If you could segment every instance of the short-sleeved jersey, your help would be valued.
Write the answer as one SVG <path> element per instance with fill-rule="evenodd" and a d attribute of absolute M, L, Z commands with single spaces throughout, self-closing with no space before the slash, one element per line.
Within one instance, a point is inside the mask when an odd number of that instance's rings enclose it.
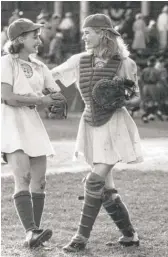
<path fill-rule="evenodd" d="M 28 62 L 18 58 L 18 56 L 9 54 L 9 55 L 2 56 L 1 61 L 1 83 L 6 83 L 12 86 L 13 88 L 13 92 L 17 94 L 23 95 L 27 94 L 32 95 L 42 95 L 42 90 L 45 88 L 49 88 L 53 91 L 60 91 L 59 87 L 55 82 L 49 70 L 46 65 L 41 62 L 30 56 L 30 61 L 28 61 Z"/>

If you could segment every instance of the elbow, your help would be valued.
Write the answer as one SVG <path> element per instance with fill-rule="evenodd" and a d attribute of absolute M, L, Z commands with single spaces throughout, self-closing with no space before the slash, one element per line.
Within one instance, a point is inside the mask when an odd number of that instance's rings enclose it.
<path fill-rule="evenodd" d="M 13 93 L 9 92 L 11 93 L 7 92 L 9 93 L 4 93 L 2 90 L 1 95 L 1 99 L 4 101 L 16 100 L 13 98 L 15 98 Z"/>
<path fill-rule="evenodd" d="M 1 98 L 2 102 L 6 102 L 11 100 L 11 97 L 7 96 L 1 96 Z"/>
<path fill-rule="evenodd" d="M 2 103 L 3 103 L 10 106 L 17 106 L 17 103 L 15 99 L 14 99 L 10 96 L 2 96 L 1 99 Z"/>

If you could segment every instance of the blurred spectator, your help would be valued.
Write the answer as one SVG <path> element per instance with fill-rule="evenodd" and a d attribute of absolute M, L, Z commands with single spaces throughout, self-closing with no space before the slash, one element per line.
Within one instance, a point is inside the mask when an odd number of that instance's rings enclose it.
<path fill-rule="evenodd" d="M 61 21 L 61 17 L 56 13 L 54 13 L 51 18 L 50 22 L 52 29 L 52 34 L 54 38 L 55 36 L 55 35 L 59 27 Z"/>
<path fill-rule="evenodd" d="M 103 8 L 101 12 L 106 15 L 109 16 L 109 10 L 106 8 L 104 8 L 104 10 Z"/>
<path fill-rule="evenodd" d="M 163 109 L 162 110 L 165 116 L 166 116 L 167 122 L 168 120 L 168 61 L 166 62 L 165 63 L 165 67 L 167 76 L 166 80 L 165 95 L 165 102 L 163 108 L 162 106 Z"/>
<path fill-rule="evenodd" d="M 112 7 L 110 10 L 110 15 L 113 23 L 113 27 L 114 26 L 118 25 L 121 21 L 124 15 L 124 9 L 119 7 L 120 6 L 115 6 L 117 7 Z"/>
<path fill-rule="evenodd" d="M 159 108 L 163 113 L 165 113 L 166 105 L 167 105 L 166 103 L 168 99 L 168 94 L 167 96 L 168 86 L 167 81 L 168 75 L 167 70 L 165 66 L 165 62 L 164 57 L 160 57 L 157 61 L 155 67 L 159 72 L 159 83 L 157 85 L 158 96 Z"/>
<path fill-rule="evenodd" d="M 157 28 L 156 23 L 154 20 L 150 20 L 149 23 L 148 27 L 147 28 L 147 38 L 148 42 L 147 46 L 152 49 L 157 49 L 158 47 L 159 40 L 159 36 Z"/>
<path fill-rule="evenodd" d="M 1 32 L 1 50 L 2 50 L 5 44 L 8 40 L 7 31 L 8 27 L 6 26 L 4 26 Z"/>
<path fill-rule="evenodd" d="M 49 13 L 44 10 L 42 10 L 38 16 L 37 15 L 36 22 L 44 25 L 43 29 L 42 27 L 41 30 L 40 38 L 42 42 L 42 43 L 39 47 L 39 55 L 41 58 L 45 58 L 48 54 L 49 52 L 49 48 L 52 37 L 53 37 L 52 32 L 52 27 L 49 21 L 50 16 Z"/>
<path fill-rule="evenodd" d="M 168 6 L 166 6 L 168 5 L 164 6 L 161 13 L 158 17 L 157 22 L 157 26 L 159 33 L 159 37 L 160 49 L 165 49 L 167 47 L 168 35 Z"/>
<path fill-rule="evenodd" d="M 65 14 L 65 18 L 63 18 L 59 26 L 59 29 L 62 31 L 63 35 L 63 51 L 64 59 L 66 59 L 70 57 L 73 54 L 74 48 L 76 41 L 77 29 L 78 29 L 73 19 L 73 16 L 71 12 L 69 12 Z"/>
<path fill-rule="evenodd" d="M 57 65 L 61 64 L 63 61 L 63 49 L 62 47 L 63 35 L 61 31 L 59 33 L 58 29 L 57 31 L 54 38 L 52 40 L 50 44 L 49 51 L 49 56 L 48 54 L 49 60 L 51 63 L 55 63 Z"/>
<path fill-rule="evenodd" d="M 23 13 L 24 12 L 17 10 L 19 9 L 15 9 L 12 13 L 12 15 L 9 19 L 8 21 L 8 25 L 9 25 L 16 20 L 22 17 Z"/>
<path fill-rule="evenodd" d="M 123 21 L 119 27 L 118 31 L 119 31 L 122 36 L 125 37 L 123 38 L 127 40 L 125 41 L 129 40 L 132 40 L 133 36 L 133 28 L 132 30 L 134 19 L 132 11 L 132 9 L 127 9 L 124 16 L 124 20 Z"/>
<path fill-rule="evenodd" d="M 156 62 L 156 58 L 153 56 L 149 58 L 147 64 L 149 66 L 142 70 L 141 78 L 142 88 L 142 105 L 144 112 L 143 116 L 142 114 L 142 119 L 145 123 L 149 121 L 148 117 L 152 115 L 153 118 L 153 120 L 156 114 L 160 120 L 163 120 L 162 114 L 160 108 L 158 98 L 158 90 L 157 85 L 159 81 L 159 72 L 155 67 Z"/>
<path fill-rule="evenodd" d="M 136 14 L 135 19 L 136 19 L 134 23 L 133 24 L 133 28 L 134 36 L 132 45 L 132 49 L 135 50 L 142 50 L 146 48 L 146 25 L 144 21 L 143 16 L 141 13 L 137 13 L 139 14 Z"/>
<path fill-rule="evenodd" d="M 73 19 L 73 16 L 71 12 L 67 12 L 65 15 L 65 18 L 63 18 L 59 26 L 59 28 L 63 33 L 65 40 L 67 40 L 67 43 L 70 40 L 74 41 L 74 39 L 76 35 L 76 31 L 77 29 L 75 23 Z"/>
<path fill-rule="evenodd" d="M 42 9 L 40 13 L 36 18 L 36 22 L 41 24 L 45 24 L 47 20 L 48 22 L 50 15 L 49 14 L 46 10 Z"/>
<path fill-rule="evenodd" d="M 158 70 L 162 70 L 163 69 L 165 64 L 164 62 L 164 58 L 165 57 L 161 56 L 157 59 L 155 66 L 156 69 Z"/>

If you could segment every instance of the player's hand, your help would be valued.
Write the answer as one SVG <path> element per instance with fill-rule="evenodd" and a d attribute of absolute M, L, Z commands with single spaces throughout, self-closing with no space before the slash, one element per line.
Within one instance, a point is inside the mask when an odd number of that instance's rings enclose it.
<path fill-rule="evenodd" d="M 42 102 L 42 105 L 47 106 L 51 105 L 55 103 L 55 99 L 52 98 L 50 94 L 48 95 L 47 95 L 41 98 Z"/>

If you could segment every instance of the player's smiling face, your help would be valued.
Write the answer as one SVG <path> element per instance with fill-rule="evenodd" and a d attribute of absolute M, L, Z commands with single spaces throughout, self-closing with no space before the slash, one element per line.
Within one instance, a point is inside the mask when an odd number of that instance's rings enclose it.
<path fill-rule="evenodd" d="M 82 39 L 84 40 L 85 44 L 85 49 L 88 50 L 93 49 L 98 47 L 100 43 L 100 34 L 96 32 L 93 28 L 89 27 L 83 29 L 83 34 Z"/>
<path fill-rule="evenodd" d="M 32 53 L 36 53 L 38 49 L 38 47 L 41 43 L 41 41 L 39 35 L 39 30 L 34 30 L 36 31 L 33 31 L 25 34 L 27 35 L 23 36 L 23 40 L 24 48 L 25 51 L 30 54 Z"/>

